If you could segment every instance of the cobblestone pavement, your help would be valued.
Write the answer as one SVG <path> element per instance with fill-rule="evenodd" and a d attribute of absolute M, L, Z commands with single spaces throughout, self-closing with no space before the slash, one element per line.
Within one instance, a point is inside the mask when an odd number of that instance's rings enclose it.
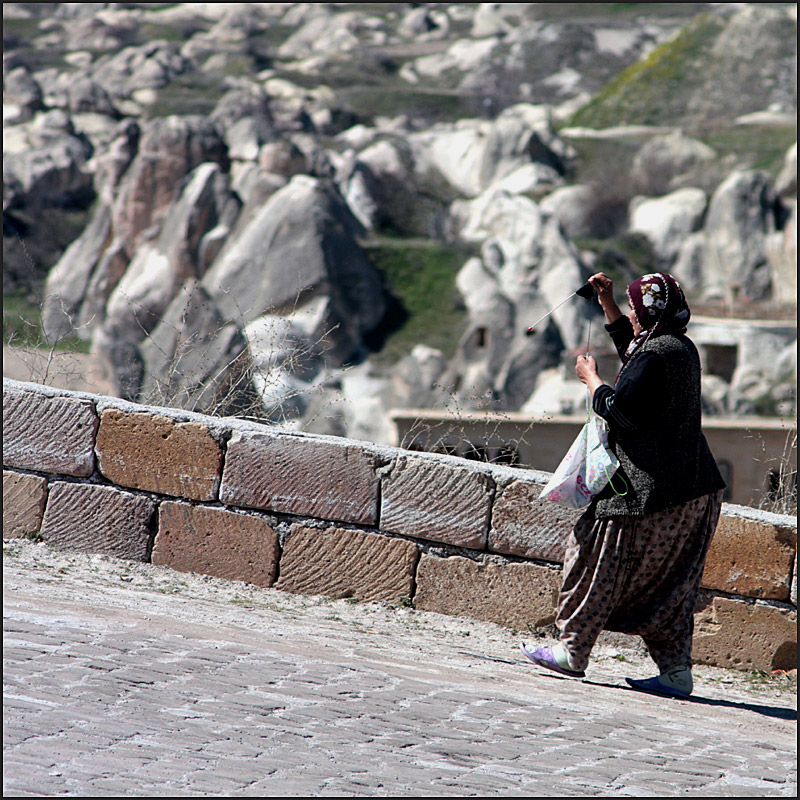
<path fill-rule="evenodd" d="M 605 643 L 581 682 L 546 673 L 520 659 L 516 634 L 496 626 L 378 604 L 304 597 L 97 556 L 57 553 L 40 544 L 12 541 L 4 546 L 4 796 L 56 795 L 129 796 L 249 795 L 258 796 L 796 796 L 796 695 L 787 681 L 756 685 L 746 675 L 708 668 L 697 672 L 696 698 L 688 701 L 655 698 L 626 689 L 623 677 L 653 674 L 640 649 Z"/>

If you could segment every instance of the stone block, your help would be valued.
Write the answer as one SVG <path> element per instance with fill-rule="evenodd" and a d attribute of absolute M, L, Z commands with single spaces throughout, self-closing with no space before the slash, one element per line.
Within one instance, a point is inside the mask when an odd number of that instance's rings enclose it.
<path fill-rule="evenodd" d="M 3 466 L 21 469 L 81 477 L 88 477 L 93 473 L 95 464 L 94 447 L 98 420 L 94 405 L 90 401 L 69 397 L 50 397 L 37 392 L 4 388 L 3 407 Z"/>
<path fill-rule="evenodd" d="M 353 597 L 363 601 L 398 601 L 412 596 L 418 553 L 418 546 L 408 541 L 367 532 L 332 527 L 324 531 L 295 524 L 284 543 L 280 566 L 280 576 L 275 588 L 291 592 L 339 597 Z"/>
<path fill-rule="evenodd" d="M 504 489 L 494 502 L 487 549 L 494 552 L 561 563 L 563 559 L 568 536 L 583 511 L 571 509 L 538 499 L 542 486 L 528 481 L 516 481 Z"/>
<path fill-rule="evenodd" d="M 51 485 L 41 529 L 42 538 L 54 546 L 71 550 L 105 554 L 137 561 L 148 561 L 151 541 L 150 523 L 156 504 L 147 497 L 135 495 L 112 487 L 86 484 L 58 482 Z"/>
<path fill-rule="evenodd" d="M 341 442 L 288 434 L 235 432 L 228 445 L 221 487 L 221 501 L 227 504 L 334 521 L 372 525 L 376 524 L 379 485 L 375 457 L 365 449 L 351 442 Z"/>
<path fill-rule="evenodd" d="M 158 529 L 151 558 L 153 564 L 164 565 L 180 571 L 198 573 L 227 579 L 244 581 L 262 587 L 271 587 L 276 577 L 280 552 L 277 534 L 267 521 L 259 517 L 217 508 L 210 508 L 171 501 L 167 501 L 160 504 Z"/>
<path fill-rule="evenodd" d="M 490 511 L 495 488 L 494 483 L 488 475 L 468 468 L 421 458 L 400 456 L 382 478 L 380 524 L 382 530 L 473 549 L 486 549 Z"/>
<path fill-rule="evenodd" d="M 107 478 L 120 486 L 201 501 L 217 500 L 223 457 L 222 446 L 213 438 L 207 426 L 193 422 L 179 422 L 157 414 L 106 409 L 102 412 L 96 446 L 99 470 Z"/>
<path fill-rule="evenodd" d="M 788 671 L 797 668 L 797 615 L 795 610 L 783 609 L 770 605 L 723 597 L 705 597 L 698 605 L 698 610 L 695 615 L 695 629 L 693 645 L 693 659 L 697 663 L 748 671 L 755 670 L 770 671 L 779 669 Z"/>
<path fill-rule="evenodd" d="M 557 600 L 561 584 L 561 574 L 559 570 L 537 565 L 521 563 L 481 563 L 462 557 L 442 558 L 426 554 L 421 557 L 417 570 L 414 604 L 418 609 L 456 616 L 463 616 L 492 622 L 526 632 L 530 626 L 540 627 L 552 624 L 555 620 Z"/>
<path fill-rule="evenodd" d="M 47 495 L 47 480 L 41 477 L 3 470 L 3 538 L 15 538 L 29 536 L 37 533 L 41 526 Z"/>
<path fill-rule="evenodd" d="M 750 597 L 786 601 L 790 595 L 791 579 L 796 550 L 796 531 L 766 523 L 735 516 L 722 515 L 710 548 L 702 580 L 702 587 Z"/>

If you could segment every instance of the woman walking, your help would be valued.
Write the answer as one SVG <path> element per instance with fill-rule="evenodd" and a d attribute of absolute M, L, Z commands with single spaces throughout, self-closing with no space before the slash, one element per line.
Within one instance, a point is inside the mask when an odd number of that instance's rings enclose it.
<path fill-rule="evenodd" d="M 565 675 L 582 678 L 593 646 L 602 629 L 641 635 L 660 673 L 646 680 L 625 679 L 636 689 L 685 698 L 692 692 L 691 655 L 694 609 L 707 552 L 720 515 L 723 481 L 701 429 L 700 362 L 696 348 L 685 334 L 691 313 L 679 284 L 666 273 L 649 274 L 633 282 L 626 291 L 632 312 L 625 318 L 615 301 L 612 280 L 600 272 L 590 279 L 606 318 L 606 328 L 623 362 L 613 389 L 599 378 L 594 357 L 579 355 L 575 371 L 592 396 L 593 410 L 608 422 L 609 442 L 621 463 L 613 482 L 618 486 L 623 479 L 628 492 L 618 496 L 608 485 L 581 516 L 568 540 L 556 622 L 561 636 L 555 647 L 521 649 L 531 661 Z"/>

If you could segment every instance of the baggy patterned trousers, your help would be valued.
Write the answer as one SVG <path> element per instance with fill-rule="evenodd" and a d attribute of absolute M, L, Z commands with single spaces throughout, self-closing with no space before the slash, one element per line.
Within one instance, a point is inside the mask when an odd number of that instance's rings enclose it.
<path fill-rule="evenodd" d="M 677 666 L 690 666 L 695 605 L 707 554 L 721 511 L 722 491 L 659 512 L 643 516 L 620 516 L 596 521 L 591 507 L 578 520 L 568 540 L 556 623 L 572 669 L 583 672 L 599 633 L 604 630 L 640 635 L 661 673 Z"/>

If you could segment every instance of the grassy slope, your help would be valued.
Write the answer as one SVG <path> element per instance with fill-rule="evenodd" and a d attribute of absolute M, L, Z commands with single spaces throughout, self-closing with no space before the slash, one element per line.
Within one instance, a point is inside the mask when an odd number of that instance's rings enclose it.
<path fill-rule="evenodd" d="M 718 67 L 719 57 L 713 51 L 713 45 L 725 26 L 725 20 L 718 15 L 705 13 L 692 20 L 676 37 L 654 49 L 648 57 L 632 65 L 611 81 L 588 103 L 576 112 L 564 126 L 602 128 L 624 125 L 680 126 L 716 150 L 721 159 L 735 157 L 739 166 L 765 170 L 774 175 L 781 167 L 784 155 L 797 136 L 796 124 L 783 126 L 738 126 L 721 114 L 716 120 L 692 115 L 692 97 L 704 91 L 708 74 Z"/>
<path fill-rule="evenodd" d="M 705 13 L 688 24 L 674 39 L 655 48 L 648 57 L 632 65 L 609 83 L 587 104 L 573 115 L 569 125 L 597 128 L 634 124 L 647 125 L 672 124 L 685 116 L 687 97 L 702 84 L 701 62 L 708 57 L 711 44 L 723 28 L 723 22 L 717 17 Z"/>
<path fill-rule="evenodd" d="M 448 357 L 454 354 L 458 340 L 464 330 L 467 320 L 466 311 L 461 307 L 455 283 L 456 274 L 464 262 L 466 256 L 459 251 L 432 242 L 394 238 L 380 238 L 366 247 L 372 261 L 383 275 L 386 287 L 399 303 L 400 313 L 395 315 L 394 330 L 389 331 L 380 353 L 374 357 L 379 366 L 388 366 L 397 362 L 419 342 L 440 350 Z"/>

